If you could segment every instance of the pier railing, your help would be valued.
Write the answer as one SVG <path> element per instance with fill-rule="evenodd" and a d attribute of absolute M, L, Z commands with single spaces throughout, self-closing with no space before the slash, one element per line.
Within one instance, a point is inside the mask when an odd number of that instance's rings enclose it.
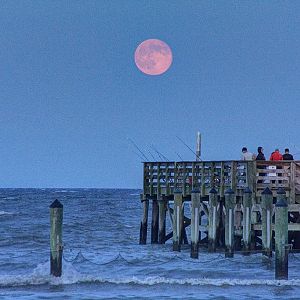
<path fill-rule="evenodd" d="M 249 187 L 256 196 L 260 196 L 261 192 L 268 186 L 276 197 L 278 188 L 283 188 L 290 199 L 291 203 L 295 203 L 296 199 L 300 198 L 300 161 L 183 161 L 179 162 L 144 162 L 144 195 L 172 195 L 176 189 L 181 189 L 183 196 L 190 195 L 193 189 L 199 189 L 202 196 L 207 196 L 211 188 L 215 188 L 222 198 L 226 189 L 231 188 L 236 194 L 241 196 L 245 187 Z"/>

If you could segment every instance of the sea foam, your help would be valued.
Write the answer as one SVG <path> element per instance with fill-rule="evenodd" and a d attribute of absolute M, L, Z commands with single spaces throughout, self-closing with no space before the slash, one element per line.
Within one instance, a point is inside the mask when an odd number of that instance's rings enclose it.
<path fill-rule="evenodd" d="M 119 285 L 120 284 L 131 284 L 151 286 L 160 284 L 173 285 L 209 286 L 223 287 L 226 286 L 287 286 L 300 287 L 300 279 L 282 280 L 272 280 L 250 279 L 230 279 L 190 278 L 183 278 L 183 279 L 154 276 L 140 277 L 136 276 L 118 277 L 118 276 L 111 278 L 98 276 L 91 274 L 83 274 L 77 271 L 71 263 L 64 262 L 63 269 L 63 273 L 61 277 L 53 277 L 50 273 L 50 263 L 48 262 L 40 264 L 35 268 L 31 274 L 27 275 L 0 275 L 0 287 L 22 286 L 33 285 L 64 285 L 86 283 L 107 283 Z"/>

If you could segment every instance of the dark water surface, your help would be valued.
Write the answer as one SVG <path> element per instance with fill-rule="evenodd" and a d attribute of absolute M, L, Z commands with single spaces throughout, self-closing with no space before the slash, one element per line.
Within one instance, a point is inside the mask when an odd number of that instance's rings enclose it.
<path fill-rule="evenodd" d="M 274 281 L 274 258 L 263 262 L 260 254 L 248 256 L 236 255 L 231 259 L 225 259 L 223 254 L 219 253 L 210 254 L 201 249 L 199 260 L 191 260 L 189 247 L 185 246 L 180 253 L 173 253 L 170 240 L 166 245 L 138 245 L 141 210 L 139 198 L 140 190 L 86 189 L 0 189 L 0 299 L 18 298 L 23 299 L 181 299 L 263 299 L 300 299 L 300 254 L 289 254 L 289 281 Z M 49 275 L 49 234 L 50 230 L 49 217 L 49 205 L 58 198 L 64 206 L 63 240 L 64 244 L 63 277 L 55 278 Z"/>

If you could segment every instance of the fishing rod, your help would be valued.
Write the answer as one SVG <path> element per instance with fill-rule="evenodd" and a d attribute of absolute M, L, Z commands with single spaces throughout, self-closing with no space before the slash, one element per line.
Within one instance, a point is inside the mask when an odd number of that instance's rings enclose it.
<path fill-rule="evenodd" d="M 150 154 L 154 161 L 156 160 L 154 156 L 150 150 L 148 149 L 149 154 Z"/>
<path fill-rule="evenodd" d="M 131 143 L 139 152 L 143 157 L 143 159 L 147 160 L 145 161 L 149 161 L 149 159 L 147 157 L 140 149 L 132 139 L 128 138 L 126 139 L 131 142 Z"/>
<path fill-rule="evenodd" d="M 178 156 L 181 161 L 185 161 L 184 160 L 175 150 L 176 155 Z"/>
<path fill-rule="evenodd" d="M 155 145 L 151 145 L 151 148 L 158 154 L 161 159 L 161 160 L 165 160 L 165 161 L 169 162 L 169 159 L 157 150 L 154 146 Z"/>
<path fill-rule="evenodd" d="M 144 159 L 140 153 L 133 151 L 133 153 L 137 155 L 137 157 L 138 155 L 141 160 L 142 163 L 144 160 Z"/>
<path fill-rule="evenodd" d="M 155 146 L 151 146 L 158 156 L 161 161 L 163 161 L 163 158 L 160 152 L 153 147 Z"/>
<path fill-rule="evenodd" d="M 198 159 L 201 161 L 202 161 L 199 155 L 195 154 L 197 153 L 193 151 L 180 137 L 176 136 L 176 138 L 184 144 L 196 157 Z"/>

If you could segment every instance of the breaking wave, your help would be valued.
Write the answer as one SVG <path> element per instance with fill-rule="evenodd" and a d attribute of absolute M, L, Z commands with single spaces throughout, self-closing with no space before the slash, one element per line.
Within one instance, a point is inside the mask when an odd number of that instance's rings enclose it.
<path fill-rule="evenodd" d="M 86 283 L 95 283 L 124 284 L 132 284 L 150 286 L 162 284 L 171 285 L 211 286 L 219 287 L 230 286 L 285 286 L 300 287 L 300 279 L 282 280 L 272 280 L 250 279 L 221 279 L 199 278 L 193 278 L 175 279 L 157 276 L 139 277 L 135 276 L 108 278 L 87 274 L 83 274 L 79 272 L 73 267 L 71 263 L 64 263 L 64 269 L 61 277 L 57 278 L 50 275 L 49 262 L 38 265 L 30 275 L 0 275 L 0 287 L 26 286 L 29 285 L 64 285 Z"/>
<path fill-rule="evenodd" d="M 11 212 L 4 211 L 0 211 L 0 216 L 3 215 L 13 215 L 13 213 Z"/>

